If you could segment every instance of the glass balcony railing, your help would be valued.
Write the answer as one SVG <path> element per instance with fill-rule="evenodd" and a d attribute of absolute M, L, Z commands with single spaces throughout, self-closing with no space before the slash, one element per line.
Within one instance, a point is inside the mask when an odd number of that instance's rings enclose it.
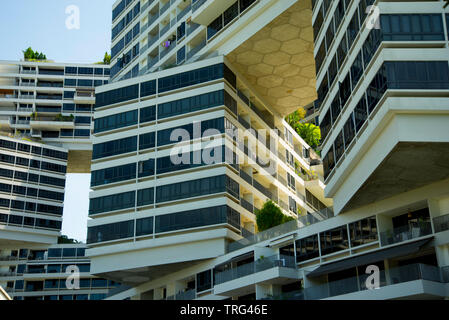
<path fill-rule="evenodd" d="M 187 59 L 189 59 L 195 55 L 197 53 L 203 48 L 205 47 L 206 43 L 205 39 L 203 42 L 202 42 L 198 45 L 190 50 L 187 54 Z"/>
<path fill-rule="evenodd" d="M 194 12 L 198 10 L 207 0 L 198 0 L 192 4 L 192 12 Z"/>
<path fill-rule="evenodd" d="M 449 230 L 449 214 L 447 214 L 445 215 L 436 217 L 433 219 L 434 229 L 436 233 L 441 232 L 448 230 Z"/>
<path fill-rule="evenodd" d="M 218 285 L 247 276 L 253 274 L 274 268 L 281 267 L 286 268 L 290 268 L 295 269 L 296 265 L 295 258 L 290 256 L 277 255 L 269 257 L 266 257 L 250 263 L 215 274 L 215 285 Z"/>
<path fill-rule="evenodd" d="M 356 277 L 352 277 L 319 285 L 296 291 L 283 294 L 273 297 L 268 298 L 265 300 L 319 300 L 357 292 L 371 290 L 366 287 L 366 281 L 368 274 Z M 447 283 L 449 279 L 447 269 L 429 265 L 421 264 L 412 264 L 390 269 L 387 271 L 382 270 L 380 273 L 380 288 L 391 285 L 409 282 L 419 280 L 425 280 L 440 283 Z M 404 295 L 408 294 L 404 291 Z"/>
<path fill-rule="evenodd" d="M 184 17 L 187 13 L 191 11 L 191 5 L 189 4 L 188 6 L 177 15 L 177 21 L 178 21 Z"/>
<path fill-rule="evenodd" d="M 166 1 L 168 2 L 160 9 L 160 15 L 164 14 L 168 9 L 170 6 L 170 1 Z"/>
<path fill-rule="evenodd" d="M 252 213 L 254 213 L 254 206 L 250 203 L 247 201 L 243 199 L 239 200 L 241 201 L 241 206 L 247 210 Z"/>
<path fill-rule="evenodd" d="M 432 233 L 432 229 L 430 221 L 423 221 L 416 224 L 401 227 L 390 230 L 385 231 L 380 233 L 380 239 L 383 246 L 394 244 L 428 235 Z"/>

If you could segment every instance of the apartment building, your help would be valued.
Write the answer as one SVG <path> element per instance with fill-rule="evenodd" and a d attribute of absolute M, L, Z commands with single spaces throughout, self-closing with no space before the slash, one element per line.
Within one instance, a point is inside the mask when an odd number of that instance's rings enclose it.
<path fill-rule="evenodd" d="M 332 215 L 332 200 L 324 197 L 322 164 L 311 149 L 283 118 L 303 104 L 316 100 L 311 23 L 304 23 L 311 18 L 311 3 L 292 1 L 259 1 L 225 3 L 221 1 L 117 1 L 113 6 L 112 83 L 96 89 L 95 124 L 93 142 L 91 193 L 88 227 L 88 255 L 92 260 L 92 273 L 134 287 L 225 254 L 229 243 L 257 233 L 254 213 L 270 200 L 277 204 L 285 215 L 299 220 L 298 224 L 305 225 L 324 220 Z M 114 48 L 123 36 L 126 40 L 119 52 L 133 52 L 136 45 L 143 49 L 136 57 L 122 60 Z M 177 289 L 168 282 L 160 297 L 174 295 Z M 172 41 L 172 34 L 194 25 L 195 31 L 182 33 Z M 139 24 L 143 26 L 135 38 L 128 36 Z M 159 60 L 153 66 L 149 62 L 155 49 Z M 183 52 L 189 57 L 184 59 L 172 61 Z M 204 42 L 201 48 L 195 49 L 195 42 Z M 150 38 L 157 30 L 158 40 Z"/>
<path fill-rule="evenodd" d="M 313 10 L 311 21 L 313 27 L 318 99 L 302 106 L 309 106 L 308 117 L 320 124 L 322 131 L 323 178 L 325 185 L 325 197 L 334 200 L 333 217 L 310 223 L 299 220 L 227 244 L 224 255 L 206 259 L 166 274 L 158 274 L 148 281 L 118 293 L 109 299 L 153 299 L 157 300 L 222 299 L 242 300 L 253 299 L 289 299 L 300 300 L 323 299 L 446 299 L 449 295 L 449 214 L 448 127 L 449 85 L 448 12 L 444 1 L 406 2 L 363 0 L 341 1 L 317 0 L 312 3 Z M 154 270 L 141 268 L 140 275 L 150 278 Z M 244 72 L 237 75 L 238 80 L 249 76 Z M 216 1 L 202 1 L 209 5 Z"/>
<path fill-rule="evenodd" d="M 92 119 L 95 102 L 95 87 L 108 84 L 110 71 L 109 66 L 97 64 L 76 64 L 56 63 L 49 61 L 0 61 L 0 131 L 14 135 L 18 134 L 26 135 L 50 145 L 67 149 L 69 153 L 68 173 L 88 173 L 90 169 L 90 161 L 92 148 L 91 133 L 93 126 Z"/>
<path fill-rule="evenodd" d="M 65 187 L 65 177 L 67 169 L 67 162 L 68 154 L 66 149 L 29 141 L 25 139 L 17 139 L 4 136 L 0 136 L 0 240 L 2 246 L 10 246 L 20 248 L 21 245 L 29 243 L 48 244 L 56 243 L 61 230 Z"/>
<path fill-rule="evenodd" d="M 85 256 L 86 244 L 55 244 L 48 246 L 30 245 L 22 247 L 22 249 L 8 249 L 0 248 L 0 284 L 14 300 L 102 300 L 119 285 L 115 282 L 93 276 L 90 272 L 90 259 Z"/>

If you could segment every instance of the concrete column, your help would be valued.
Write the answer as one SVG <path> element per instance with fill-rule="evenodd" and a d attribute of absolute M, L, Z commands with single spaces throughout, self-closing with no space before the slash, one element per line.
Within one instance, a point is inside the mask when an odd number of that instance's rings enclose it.
<path fill-rule="evenodd" d="M 163 294 L 164 290 L 164 288 L 156 288 L 158 289 L 154 289 L 154 300 L 163 300 L 164 298 Z"/>
<path fill-rule="evenodd" d="M 143 300 L 153 300 L 154 298 L 154 290 L 151 290 L 144 292 L 140 294 L 140 299 Z"/>
<path fill-rule="evenodd" d="M 185 288 L 185 283 L 180 281 L 174 281 L 168 284 L 167 285 L 167 297 L 175 295 L 181 291 L 183 291 Z"/>
<path fill-rule="evenodd" d="M 260 300 L 269 296 L 272 295 L 271 285 L 267 285 L 257 284 L 255 286 L 256 296 L 256 300 Z"/>
<path fill-rule="evenodd" d="M 437 259 L 439 268 L 440 267 L 449 266 L 449 245 L 443 245 L 439 246 L 436 246 L 435 249 Z"/>

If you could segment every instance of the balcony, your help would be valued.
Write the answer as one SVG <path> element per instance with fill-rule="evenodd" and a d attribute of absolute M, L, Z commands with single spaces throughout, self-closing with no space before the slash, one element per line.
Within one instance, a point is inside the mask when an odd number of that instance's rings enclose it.
<path fill-rule="evenodd" d="M 380 234 L 380 238 L 382 246 L 385 246 L 401 242 L 418 238 L 432 234 L 432 229 L 430 221 L 423 221 L 419 223 L 396 228 L 382 232 Z"/>
<path fill-rule="evenodd" d="M 428 298 L 443 298 L 438 292 L 445 292 L 445 284 L 448 283 L 448 269 L 422 264 L 412 264 L 390 269 L 386 271 L 382 270 L 380 273 L 380 287 L 374 290 L 366 288 L 366 281 L 367 275 L 362 275 L 358 277 L 352 277 L 315 286 L 301 290 L 280 295 L 266 299 L 269 300 L 316 300 L 333 298 L 336 299 L 351 299 L 362 300 L 411 298 L 427 297 Z M 424 281 L 429 282 L 433 282 L 434 286 L 424 286 Z"/>
<path fill-rule="evenodd" d="M 43 130 L 41 131 L 49 130 L 70 129 L 74 129 L 75 127 L 74 120 L 70 117 L 65 117 L 59 116 L 61 117 L 37 117 L 33 119 L 30 121 L 30 125 L 33 130 Z"/>
<path fill-rule="evenodd" d="M 437 233 L 449 230 L 449 214 L 447 214 L 445 215 L 439 216 L 434 218 L 433 221 L 433 222 L 435 233 Z"/>
<path fill-rule="evenodd" d="M 241 199 L 241 206 L 248 211 L 252 213 L 254 213 L 254 208 L 253 204 L 252 204 L 247 201 L 243 199 Z"/>
<path fill-rule="evenodd" d="M 232 296 L 244 294 L 254 290 L 254 284 L 261 283 L 269 284 L 270 283 L 278 283 L 284 279 L 298 279 L 298 274 L 296 268 L 296 263 L 294 257 L 280 255 L 276 255 L 269 257 L 261 257 L 255 261 L 215 274 L 215 281 L 214 294 L 219 295 Z"/>
<path fill-rule="evenodd" d="M 230 5 L 234 3 L 234 1 L 209 0 L 198 0 L 192 4 L 192 21 L 207 26 L 217 17 L 218 13 L 224 12 Z"/>
<path fill-rule="evenodd" d="M 95 93 L 93 92 L 87 91 L 85 92 L 81 91 L 77 91 L 74 96 L 74 102 L 77 103 L 87 102 L 94 103 L 95 101 Z"/>
<path fill-rule="evenodd" d="M 205 40 L 193 48 L 191 48 L 189 52 L 187 54 L 187 60 L 191 58 L 203 48 L 206 46 L 206 40 Z"/>
<path fill-rule="evenodd" d="M 215 285 L 218 285 L 250 275 L 267 270 L 273 268 L 281 267 L 296 269 L 296 263 L 294 257 L 286 256 L 280 256 L 276 255 L 274 256 L 260 259 L 256 261 L 234 268 L 215 274 Z"/>

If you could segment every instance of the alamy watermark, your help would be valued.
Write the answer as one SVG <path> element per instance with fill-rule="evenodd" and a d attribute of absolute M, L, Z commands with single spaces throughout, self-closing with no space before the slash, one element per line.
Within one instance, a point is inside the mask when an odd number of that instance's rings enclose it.
<path fill-rule="evenodd" d="M 67 276 L 65 284 L 66 284 L 66 288 L 70 290 L 79 290 L 80 288 L 80 272 L 79 268 L 75 265 L 71 265 L 67 267 L 65 273 L 69 276 Z"/>
<path fill-rule="evenodd" d="M 65 12 L 68 16 L 65 21 L 66 28 L 69 30 L 79 30 L 80 28 L 80 10 L 78 6 L 74 5 L 70 5 L 66 7 Z"/>
<path fill-rule="evenodd" d="M 379 289 L 380 287 L 380 270 L 378 266 L 374 265 L 369 265 L 366 269 L 365 273 L 369 275 L 366 280 L 365 283 L 366 288 L 369 290 Z"/>
<path fill-rule="evenodd" d="M 371 30 L 374 29 L 381 29 L 380 20 L 380 11 L 379 7 L 375 5 L 371 5 L 366 8 L 366 12 L 364 12 L 368 15 L 368 19 L 366 23 L 366 28 Z"/>

